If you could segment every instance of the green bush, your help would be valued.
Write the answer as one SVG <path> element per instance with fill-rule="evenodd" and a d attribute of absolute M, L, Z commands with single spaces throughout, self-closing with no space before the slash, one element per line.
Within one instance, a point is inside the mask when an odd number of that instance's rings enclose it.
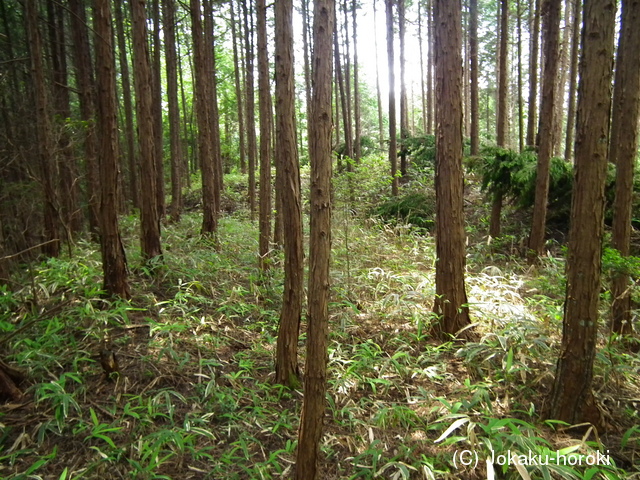
<path fill-rule="evenodd" d="M 435 196 L 416 192 L 407 195 L 389 199 L 374 209 L 374 214 L 386 221 L 399 221 L 407 223 L 424 230 L 431 231 L 434 225 L 435 219 Z"/>

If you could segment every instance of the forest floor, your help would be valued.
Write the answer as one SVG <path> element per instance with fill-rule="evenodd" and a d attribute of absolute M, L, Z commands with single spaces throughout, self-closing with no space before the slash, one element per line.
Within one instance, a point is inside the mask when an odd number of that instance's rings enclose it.
<path fill-rule="evenodd" d="M 0 477 L 7 479 L 257 479 L 292 478 L 302 394 L 273 384 L 273 361 L 282 291 L 282 253 L 274 250 L 272 268 L 266 275 L 257 269 L 257 227 L 243 205 L 242 176 L 227 178 L 226 213 L 221 219 L 217 245 L 199 235 L 200 215 L 197 209 L 184 214 L 180 223 L 163 226 L 163 263 L 140 268 L 136 216 L 123 217 L 121 225 L 131 269 L 132 302 L 106 301 L 100 296 L 101 272 L 99 246 L 86 240 L 77 243 L 69 255 L 23 266 L 13 289 L 0 291 L 0 344 L 5 360 L 29 373 L 23 401 L 0 405 Z M 403 224 L 386 224 L 371 217 L 366 206 L 374 204 L 382 187 L 357 178 L 336 182 L 333 241 L 328 393 L 320 470 L 324 479 L 470 479 L 493 478 L 640 478 L 640 358 L 606 333 L 608 299 L 603 289 L 601 333 L 595 365 L 594 389 L 608 425 L 605 432 L 544 420 L 562 331 L 564 259 L 556 244 L 535 268 L 523 262 L 518 234 L 524 231 L 517 214 L 507 219 L 504 236 L 491 242 L 485 233 L 489 211 L 484 199 L 471 187 L 467 195 L 468 225 L 467 292 L 478 341 L 438 343 L 428 336 L 434 292 L 434 238 Z M 547 465 L 516 467 L 511 455 L 550 455 Z M 120 373 L 104 374 L 99 352 L 108 347 L 115 353 Z M 306 326 L 303 318 L 300 342 L 300 366 L 304 369 Z M 362 188 L 363 197 L 347 193 L 347 182 Z M 377 182 L 378 175 L 368 173 L 369 182 Z M 402 188 L 425 188 L 417 182 Z"/>

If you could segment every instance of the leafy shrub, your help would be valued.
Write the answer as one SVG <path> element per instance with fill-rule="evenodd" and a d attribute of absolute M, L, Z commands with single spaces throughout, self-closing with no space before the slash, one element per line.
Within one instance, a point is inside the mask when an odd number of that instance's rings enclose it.
<path fill-rule="evenodd" d="M 389 199 L 374 209 L 374 213 L 386 221 L 401 221 L 412 225 L 420 229 L 429 231 L 434 227 L 435 213 L 435 197 L 424 193 L 415 193 Z"/>

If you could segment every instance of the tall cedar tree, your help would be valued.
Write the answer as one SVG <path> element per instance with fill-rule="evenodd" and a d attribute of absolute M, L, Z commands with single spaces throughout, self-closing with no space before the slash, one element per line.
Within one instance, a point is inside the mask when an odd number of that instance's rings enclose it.
<path fill-rule="evenodd" d="M 409 136 L 409 121 L 406 74 L 406 58 L 405 43 L 406 31 L 405 0 L 398 0 L 399 33 L 400 45 L 400 133 L 401 137 L 400 158 L 400 169 L 402 176 L 406 176 L 407 172 L 407 153 L 406 140 Z"/>
<path fill-rule="evenodd" d="M 256 5 L 257 15 L 257 38 L 259 105 L 260 127 L 259 154 L 260 160 L 259 225 L 259 265 L 262 270 L 268 269 L 270 265 L 268 257 L 270 248 L 271 224 L 271 135 L 271 125 L 272 105 L 270 87 L 269 64 L 267 42 L 267 11 L 266 0 L 258 0 Z"/>
<path fill-rule="evenodd" d="M 590 0 L 584 4 L 584 22 L 582 38 L 582 58 L 580 63 L 575 152 L 575 169 L 567 265 L 567 279 L 562 342 L 553 389 L 550 417 L 570 423 L 590 422 L 598 428 L 603 424 L 591 388 L 598 327 L 598 308 L 601 284 L 601 261 L 605 196 L 604 192 L 607 164 L 616 6 L 616 0 Z"/>
<path fill-rule="evenodd" d="M 206 57 L 208 54 L 202 24 L 202 14 L 199 0 L 190 0 L 190 10 L 192 22 L 192 34 L 194 45 L 195 91 L 196 110 L 198 125 L 198 154 L 200 162 L 202 175 L 202 199 L 203 213 L 202 234 L 206 235 L 213 234 L 217 231 L 218 212 L 214 190 L 215 174 L 213 159 L 214 155 L 213 133 L 212 122 L 208 104 L 211 100 L 211 81 Z"/>
<path fill-rule="evenodd" d="M 171 161 L 171 184 L 172 188 L 171 219 L 175 222 L 179 221 L 182 207 L 182 145 L 180 137 L 180 114 L 178 98 L 178 83 L 175 27 L 176 23 L 175 15 L 176 11 L 176 5 L 175 0 L 163 0 L 164 41 L 167 73 L 167 95 L 168 103 Z"/>
<path fill-rule="evenodd" d="M 114 64 L 114 51 L 112 41 L 113 33 L 111 15 L 111 0 L 94 0 L 94 21 L 97 83 L 97 130 L 99 142 L 98 154 L 100 171 L 100 236 L 103 270 L 103 288 L 107 294 L 119 296 L 126 299 L 130 297 L 127 275 L 127 267 L 125 254 L 120 235 L 118 220 L 118 140 L 116 97 L 116 82 Z"/>
<path fill-rule="evenodd" d="M 434 7 L 435 29 L 436 111 L 437 136 L 436 141 L 436 293 L 433 310 L 441 319 L 434 327 L 434 333 L 444 340 L 470 325 L 470 320 L 464 281 L 465 261 L 465 247 L 462 157 L 463 152 L 462 113 L 462 51 L 461 0 L 435 0 Z"/>
<path fill-rule="evenodd" d="M 158 214 L 161 217 L 165 215 L 164 169 L 163 154 L 164 151 L 163 144 L 164 137 L 163 130 L 161 58 L 160 32 L 161 28 L 160 21 L 160 0 L 151 0 L 151 20 L 153 25 L 152 40 L 152 44 L 153 48 L 152 53 L 151 74 L 152 84 L 152 112 L 154 137 L 153 144 L 155 151 L 154 158 L 156 170 L 156 198 Z"/>
<path fill-rule="evenodd" d="M 146 179 L 145 187 L 141 192 L 141 245 L 143 257 L 148 260 L 162 255 L 160 239 L 160 218 L 158 212 L 156 189 L 156 163 L 155 158 L 153 113 L 152 100 L 152 82 L 148 51 L 145 0 L 131 0 L 132 18 L 133 45 L 134 67 L 134 85 L 136 93 L 136 105 L 138 129 L 138 139 L 140 150 L 141 176 Z"/>
<path fill-rule="evenodd" d="M 238 36 L 234 6 L 235 0 L 229 1 L 230 15 L 229 22 L 231 26 L 232 39 L 233 57 L 235 66 L 234 70 L 235 90 L 237 106 L 238 124 L 239 151 L 240 169 L 242 174 L 246 174 L 246 147 L 244 125 L 244 104 L 242 86 L 240 75 L 242 68 L 240 64 L 240 59 L 238 51 Z"/>
<path fill-rule="evenodd" d="M 630 252 L 631 223 L 634 169 L 638 143 L 638 124 L 640 112 L 640 44 L 640 0 L 622 0 L 622 26 L 617 54 L 609 160 L 616 164 L 616 193 L 614 206 L 612 245 L 624 256 L 628 256 Z M 612 331 L 618 333 L 631 334 L 631 302 L 628 276 L 619 274 L 614 277 L 612 288 L 613 303 L 612 308 Z"/>
<path fill-rule="evenodd" d="M 508 51 L 509 29 L 509 0 L 501 0 L 499 61 L 498 98 L 497 127 L 497 146 L 502 147 L 507 147 L 508 123 Z M 490 224 L 490 236 L 495 237 L 500 236 L 501 224 L 501 217 L 503 198 L 502 192 L 496 192 L 492 200 L 492 206 Z"/>
<path fill-rule="evenodd" d="M 283 303 L 280 319 L 277 343 L 276 360 L 276 383 L 296 387 L 300 386 L 297 350 L 302 305 L 303 285 L 303 266 L 302 219 L 300 179 L 295 127 L 295 107 L 292 4 L 292 0 L 279 0 L 275 5 L 275 49 L 276 89 L 275 93 L 276 129 L 276 151 L 277 167 L 281 172 L 281 179 L 279 183 L 283 213 L 283 224 L 285 263 L 284 267 L 285 273 Z"/>
<path fill-rule="evenodd" d="M 379 70 L 379 62 L 377 53 L 376 52 L 375 60 L 376 82 L 377 114 L 378 112 L 378 123 L 379 145 L 382 151 L 384 147 L 383 114 L 382 113 L 382 105 Z M 377 11 L 376 6 L 377 0 L 373 0 L 374 37 L 374 50 L 378 53 L 377 32 Z"/>
<path fill-rule="evenodd" d="M 255 104 L 254 81 L 254 51 L 252 38 L 253 36 L 253 26 L 250 22 L 250 16 L 252 20 L 251 1 L 247 7 L 247 0 L 242 0 L 242 5 L 244 21 L 245 57 L 245 68 L 246 76 L 245 89 L 246 111 L 246 117 L 248 165 L 249 203 L 251 219 L 254 220 L 256 207 L 255 196 L 255 169 L 257 146 L 255 130 Z"/>
<path fill-rule="evenodd" d="M 559 66 L 559 48 L 561 5 L 555 1 L 545 1 L 543 7 L 544 56 L 545 60 L 540 111 L 539 140 L 539 145 L 536 180 L 535 200 L 533 214 L 531 233 L 529 239 L 530 261 L 543 253 L 544 245 L 547 206 L 548 202 L 550 162 L 553 155 L 555 129 L 554 125 L 556 105 L 556 97 L 559 92 L 555 85 Z"/>
<path fill-rule="evenodd" d="M 395 64 L 394 41 L 394 27 L 393 8 L 394 0 L 386 0 L 386 16 L 387 38 L 388 78 L 389 76 L 389 111 L 388 115 L 389 119 L 389 146 L 388 155 L 391 168 L 392 188 L 392 195 L 397 197 L 398 193 L 399 183 L 397 176 L 397 137 L 395 87 Z"/>
<path fill-rule="evenodd" d="M 470 17 L 469 22 L 470 77 L 470 91 L 471 111 L 470 132 L 471 142 L 470 151 L 471 155 L 479 155 L 479 105 L 478 76 L 479 72 L 478 55 L 478 0 L 470 0 L 469 13 Z"/>
<path fill-rule="evenodd" d="M 315 480 L 320 477 L 317 471 L 317 462 L 322 434 L 325 405 L 328 323 L 329 275 L 331 244 L 331 183 L 332 171 L 331 148 L 332 113 L 331 104 L 332 54 L 332 42 L 335 8 L 333 0 L 315 0 L 313 35 L 313 87 L 311 109 L 311 120 L 309 125 L 311 174 L 310 203 L 310 269 L 308 295 L 308 335 L 303 404 L 300 425 L 295 478 L 299 480 Z"/>
<path fill-rule="evenodd" d="M 115 10 L 116 37 L 118 42 L 119 62 L 122 89 L 123 105 L 125 120 L 124 126 L 126 146 L 126 156 L 129 173 L 129 198 L 136 209 L 140 206 L 140 194 L 138 172 L 138 164 L 135 153 L 135 136 L 133 116 L 133 107 L 130 76 L 129 71 L 129 64 L 127 56 L 127 44 L 125 35 L 122 2 L 114 2 Z"/>
<path fill-rule="evenodd" d="M 572 30 L 571 53 L 569 81 L 569 94 L 567 118 L 566 126 L 564 159 L 569 162 L 572 158 L 573 150 L 573 137 L 575 125 L 576 91 L 580 39 L 581 19 L 581 12 L 582 2 L 579 0 L 574 0 L 574 8 Z"/>
<path fill-rule="evenodd" d="M 83 153 L 85 157 L 86 173 L 88 180 L 87 196 L 89 228 L 93 235 L 97 234 L 99 227 L 99 191 L 97 153 L 97 133 L 93 122 L 95 113 L 95 86 L 90 44 L 86 17 L 85 4 L 80 0 L 70 0 L 69 3 L 73 42 L 73 59 L 76 72 L 76 87 L 78 91 L 78 98 L 80 118 L 86 124 Z"/>
<path fill-rule="evenodd" d="M 57 201 L 57 196 L 55 186 L 55 166 L 53 160 L 53 136 L 50 115 L 47 87 L 44 72 L 43 46 L 38 24 L 38 0 L 25 0 L 25 18 L 31 58 L 31 74 L 33 89 L 33 96 L 35 105 L 37 141 L 35 146 L 40 169 L 40 183 L 43 188 L 43 219 L 45 239 L 42 249 L 45 255 L 55 257 L 59 255 L 60 247 Z"/>
<path fill-rule="evenodd" d="M 535 0 L 535 4 L 530 4 L 530 11 L 532 15 L 533 26 L 533 30 L 531 35 L 529 81 L 528 115 L 527 120 L 527 133 L 526 142 L 527 146 L 533 147 L 537 145 L 536 138 L 537 102 L 538 96 L 538 68 L 540 21 L 540 4 L 541 0 Z"/>

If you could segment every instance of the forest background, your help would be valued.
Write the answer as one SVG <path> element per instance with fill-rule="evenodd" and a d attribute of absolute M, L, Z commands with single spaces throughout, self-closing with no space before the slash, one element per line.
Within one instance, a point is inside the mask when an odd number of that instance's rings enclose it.
<path fill-rule="evenodd" d="M 240 1 L 1 0 L 0 5 L 0 349 L 0 457 L 2 478 L 580 478 L 633 478 L 640 475 L 638 345 L 635 333 L 640 265 L 636 255 L 638 134 L 640 85 L 640 1 L 516 0 Z M 458 452 L 466 449 L 488 459 L 509 451 L 574 459 L 569 465 L 457 464 Z M 594 465 L 587 462 L 604 451 L 610 463 Z"/>

